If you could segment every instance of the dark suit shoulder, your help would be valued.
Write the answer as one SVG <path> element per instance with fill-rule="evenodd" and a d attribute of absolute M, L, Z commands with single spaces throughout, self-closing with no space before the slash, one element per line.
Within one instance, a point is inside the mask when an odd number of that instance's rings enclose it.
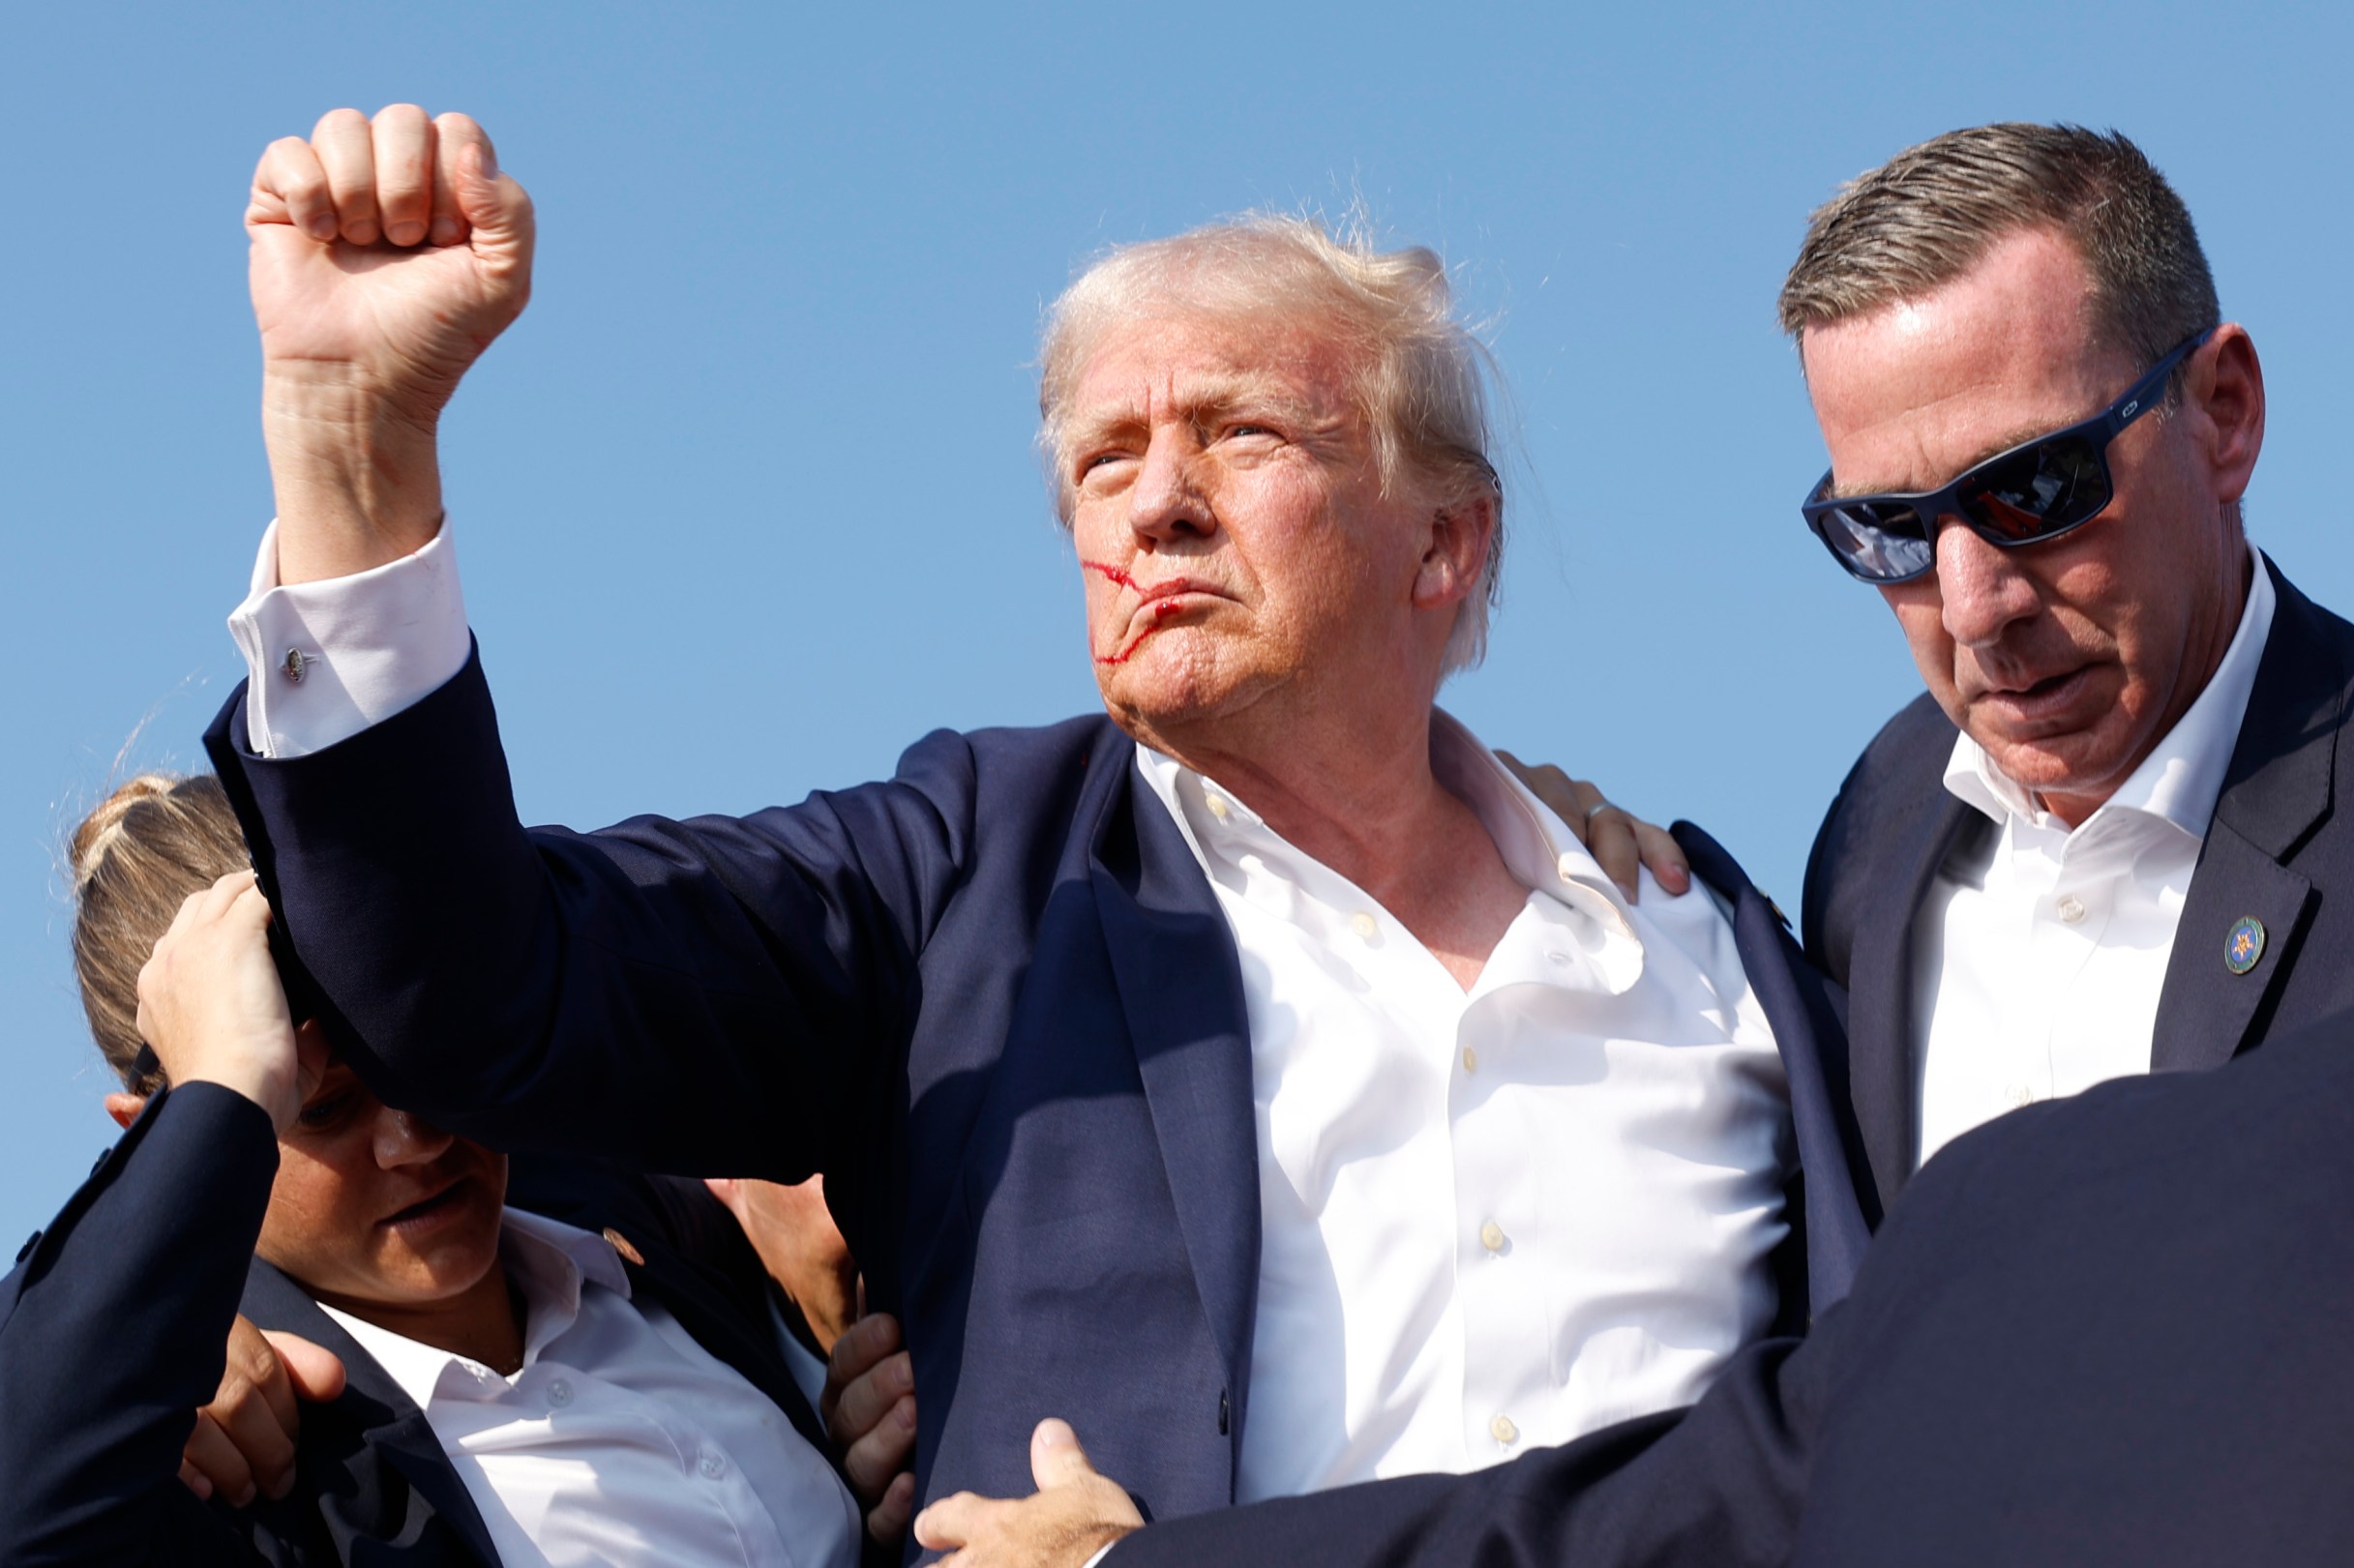
<path fill-rule="evenodd" d="M 2341 1222 L 2354 1194 L 2354 1015 L 2339 1015 L 2219 1070 L 2124 1080 L 2005 1117 L 1953 1141 L 1924 1166 L 1874 1243 L 1845 1313 L 1833 1415 L 1818 1454 L 1800 1560 L 1815 1564 L 2340 1562 L 2354 1550 L 2354 1494 L 2343 1485 L 2343 1455 L 2354 1451 L 2354 1370 L 2334 1328 L 2354 1297 L 2354 1241 Z M 2020 1507 L 2019 1477 L 2066 1476 L 2068 1506 Z"/>
<path fill-rule="evenodd" d="M 1826 814 L 1810 851 L 1803 898 L 1802 936 L 1809 959 L 1845 985 L 1853 943 L 1855 892 L 1872 878 L 1900 873 L 1893 861 L 1910 851 L 1914 826 L 1923 813 L 1943 805 L 1943 772 L 1952 754 L 1957 731 L 1934 699 L 1924 693 L 1904 706 L 1883 725 L 1853 765 Z"/>

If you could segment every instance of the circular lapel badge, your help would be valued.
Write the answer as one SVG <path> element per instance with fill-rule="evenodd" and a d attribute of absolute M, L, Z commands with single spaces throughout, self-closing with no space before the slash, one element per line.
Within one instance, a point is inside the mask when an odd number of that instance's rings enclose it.
<path fill-rule="evenodd" d="M 2247 974 L 2256 965 L 2262 956 L 2266 939 L 2265 927 L 2255 916 L 2245 916 L 2235 923 L 2227 935 L 2224 958 L 2226 967 L 2234 974 Z"/>

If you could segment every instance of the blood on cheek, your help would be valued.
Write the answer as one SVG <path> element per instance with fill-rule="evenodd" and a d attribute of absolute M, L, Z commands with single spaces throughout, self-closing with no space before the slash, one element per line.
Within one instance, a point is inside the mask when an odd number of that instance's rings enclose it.
<path fill-rule="evenodd" d="M 1183 606 L 1177 600 L 1168 599 L 1155 603 L 1150 608 L 1148 621 L 1111 655 L 1094 655 L 1097 665 L 1115 666 L 1126 663 L 1145 639 L 1157 630 L 1168 617 L 1181 611 Z M 1083 568 L 1100 574 L 1118 586 L 1134 590 L 1137 586 L 1132 577 L 1123 570 L 1106 563 L 1082 560 Z"/>

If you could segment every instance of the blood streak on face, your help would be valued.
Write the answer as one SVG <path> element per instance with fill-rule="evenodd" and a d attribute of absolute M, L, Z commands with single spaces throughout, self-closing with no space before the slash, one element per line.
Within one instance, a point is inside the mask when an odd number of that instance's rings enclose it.
<path fill-rule="evenodd" d="M 1126 663 L 1145 639 L 1159 628 L 1160 623 L 1182 609 L 1182 604 L 1174 599 L 1161 601 L 1152 606 L 1149 621 L 1112 655 L 1096 655 L 1095 661 L 1098 665 L 1115 666 Z M 1082 560 L 1083 568 L 1099 573 L 1116 584 L 1141 593 L 1131 576 L 1121 569 L 1105 563 Z"/>

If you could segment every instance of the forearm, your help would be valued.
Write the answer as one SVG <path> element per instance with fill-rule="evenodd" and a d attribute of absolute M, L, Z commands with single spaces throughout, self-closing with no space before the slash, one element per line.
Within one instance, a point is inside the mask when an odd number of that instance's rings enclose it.
<path fill-rule="evenodd" d="M 95 1173 L 0 1292 L 0 1535 L 11 1560 L 114 1562 L 206 1559 L 205 1514 L 176 1480 L 181 1454 L 196 1410 L 213 1397 L 276 1168 L 278 1150 L 267 1114 L 251 1102 L 214 1085 L 194 1084 L 167 1095 Z"/>
<path fill-rule="evenodd" d="M 367 384 L 350 366 L 309 362 L 270 367 L 264 385 L 263 427 L 278 512 L 278 581 L 289 585 L 348 576 L 398 560 L 431 541 L 440 524 L 442 500 L 436 431 L 439 399 L 396 398 Z"/>

